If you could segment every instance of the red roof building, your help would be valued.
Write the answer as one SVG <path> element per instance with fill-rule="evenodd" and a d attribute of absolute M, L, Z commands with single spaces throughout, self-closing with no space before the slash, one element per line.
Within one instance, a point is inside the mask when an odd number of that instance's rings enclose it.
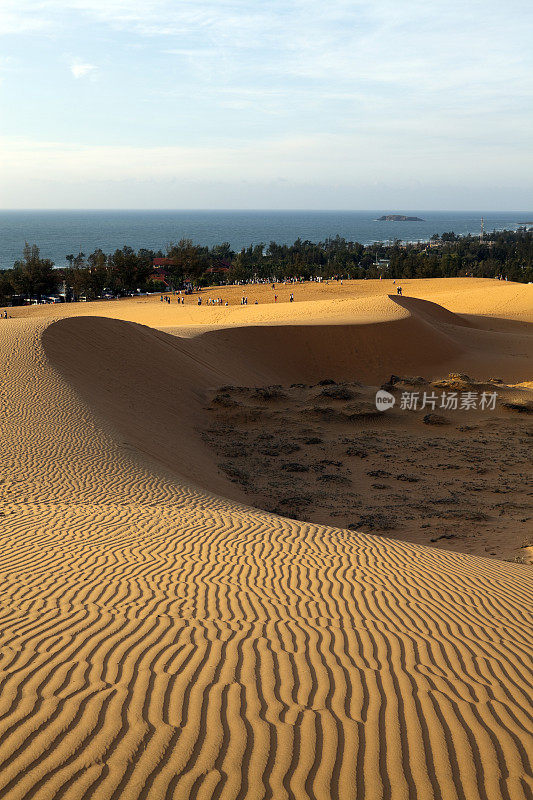
<path fill-rule="evenodd" d="M 207 269 L 206 272 L 208 274 L 221 273 L 225 273 L 229 271 L 229 267 L 223 266 L 214 266 Z"/>

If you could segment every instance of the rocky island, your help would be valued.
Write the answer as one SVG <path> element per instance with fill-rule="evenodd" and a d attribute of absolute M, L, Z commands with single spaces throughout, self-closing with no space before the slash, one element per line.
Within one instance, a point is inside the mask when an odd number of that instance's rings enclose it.
<path fill-rule="evenodd" d="M 422 219 L 415 216 L 408 216 L 393 214 L 391 215 L 384 215 L 379 217 L 377 221 L 426 221 Z"/>

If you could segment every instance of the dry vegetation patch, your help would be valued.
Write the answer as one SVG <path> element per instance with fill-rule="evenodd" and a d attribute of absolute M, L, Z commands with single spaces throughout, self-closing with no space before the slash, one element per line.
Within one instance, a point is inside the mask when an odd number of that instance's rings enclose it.
<path fill-rule="evenodd" d="M 532 430 L 527 419 L 533 403 L 526 395 L 517 399 L 513 387 L 507 387 L 497 379 L 480 384 L 464 374 L 455 373 L 432 383 L 422 377 L 392 376 L 384 386 L 398 397 L 402 391 L 482 391 L 484 387 L 500 394 L 495 411 L 432 412 L 399 410 L 398 403 L 393 411 L 377 411 L 374 402 L 376 388 L 325 379 L 314 385 L 299 384 L 258 387 L 224 386 L 213 392 L 208 408 L 210 424 L 201 434 L 215 451 L 219 468 L 244 491 L 251 504 L 288 517 L 380 534 L 392 532 L 396 538 L 512 560 L 531 561 L 530 532 L 533 527 L 530 450 Z M 512 500 L 502 502 L 501 495 L 509 495 Z"/>

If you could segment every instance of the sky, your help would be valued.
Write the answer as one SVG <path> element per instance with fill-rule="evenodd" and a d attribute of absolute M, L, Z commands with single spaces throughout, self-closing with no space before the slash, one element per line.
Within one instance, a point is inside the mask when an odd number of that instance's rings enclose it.
<path fill-rule="evenodd" d="M 42 0 L 0 0 L 0 208 L 14 208 L 405 209 L 531 211 L 533 207 L 533 5 L 530 0 L 372 0 Z"/>

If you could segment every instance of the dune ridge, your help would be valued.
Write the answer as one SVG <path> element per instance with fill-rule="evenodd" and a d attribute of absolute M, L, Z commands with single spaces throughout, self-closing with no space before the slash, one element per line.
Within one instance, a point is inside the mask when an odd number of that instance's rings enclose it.
<path fill-rule="evenodd" d="M 112 798 L 311 798 L 507 800 L 531 797 L 531 574 L 528 568 L 283 518 L 247 506 L 237 488 L 218 473 L 197 431 L 205 391 L 227 378 L 255 379 L 314 372 L 330 351 L 338 354 L 323 367 L 347 375 L 355 338 L 341 346 L 347 335 L 357 338 L 368 374 L 377 375 L 401 325 L 440 349 L 442 367 L 451 359 L 469 363 L 486 331 L 475 331 L 472 345 L 469 327 L 424 320 L 386 300 L 386 326 L 394 335 L 391 341 L 338 325 L 323 338 L 290 328 L 210 330 L 188 339 L 110 318 L 20 318 L 0 327 L 2 473 L 0 531 L 0 798 Z M 499 347 L 501 366 L 515 338 L 509 333 Z M 525 370 L 525 355 L 508 368 L 513 374 Z M 426 363 L 427 353 L 415 351 L 409 363 Z M 285 355 L 280 350 L 291 339 L 296 350 Z M 307 342 L 312 355 L 295 358 Z"/>

